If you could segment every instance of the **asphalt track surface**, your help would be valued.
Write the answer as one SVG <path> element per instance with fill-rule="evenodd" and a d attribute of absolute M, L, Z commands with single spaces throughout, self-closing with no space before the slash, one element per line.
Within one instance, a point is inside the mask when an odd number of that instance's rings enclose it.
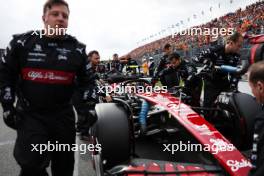
<path fill-rule="evenodd" d="M 0 176 L 18 176 L 19 172 L 20 169 L 15 160 L 13 156 L 13 152 L 14 144 L 16 137 L 16 132 L 13 130 L 9 128 L 3 123 L 2 116 L 2 108 L 0 108 L 1 119 L 0 122 Z M 91 161 L 91 157 L 89 153 L 83 154 L 80 153 L 82 152 L 75 152 L 75 163 L 74 176 L 94 176 L 95 174 L 93 170 Z M 240 82 L 239 87 L 239 91 L 251 94 L 249 87 L 247 82 Z M 81 144 L 84 142 L 79 139 L 79 135 L 76 138 L 76 142 L 77 144 Z"/>

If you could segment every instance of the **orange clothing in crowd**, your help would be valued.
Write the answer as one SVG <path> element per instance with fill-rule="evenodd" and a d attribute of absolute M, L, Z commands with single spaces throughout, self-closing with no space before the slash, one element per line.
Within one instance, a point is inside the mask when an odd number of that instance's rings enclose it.
<path fill-rule="evenodd" d="M 144 75 L 148 75 L 149 71 L 148 64 L 149 63 L 145 61 L 142 65 L 143 73 Z"/>
<path fill-rule="evenodd" d="M 264 1 L 258 2 L 248 6 L 245 10 L 239 9 L 234 13 L 230 13 L 223 16 L 215 19 L 205 24 L 193 27 L 200 28 L 213 28 L 217 27 L 226 28 L 234 28 L 237 32 L 242 33 L 249 31 L 251 29 L 260 28 L 259 24 L 262 25 L 263 21 L 256 24 L 256 20 L 264 20 L 263 10 L 264 10 Z M 163 44 L 170 43 L 174 48 L 185 51 L 189 51 L 188 50 L 190 46 L 202 47 L 203 45 L 207 45 L 214 41 L 218 40 L 213 35 L 209 36 L 193 35 L 178 35 L 173 36 L 169 35 L 168 36 L 144 45 L 137 48 L 131 51 L 135 58 L 139 58 L 146 54 L 146 53 L 153 54 L 162 49 Z M 243 19 L 242 24 L 240 23 Z"/>

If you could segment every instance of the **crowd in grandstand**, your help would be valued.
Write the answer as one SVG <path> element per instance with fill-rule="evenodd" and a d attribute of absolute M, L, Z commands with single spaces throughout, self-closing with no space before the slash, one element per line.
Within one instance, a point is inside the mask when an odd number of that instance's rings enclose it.
<path fill-rule="evenodd" d="M 204 28 L 233 28 L 234 30 L 244 34 L 259 34 L 264 32 L 264 2 L 260 1 L 248 6 L 244 10 L 240 9 L 233 13 L 229 13 L 219 18 L 214 19 L 208 23 L 197 26 L 192 27 L 194 28 L 199 28 L 203 29 Z M 225 36 L 219 36 L 218 38 L 214 38 L 214 36 L 204 35 L 179 35 L 179 34 L 172 37 L 171 35 L 164 38 L 160 39 L 139 47 L 130 52 L 130 55 L 134 58 L 140 58 L 147 54 L 152 55 L 160 53 L 162 46 L 166 43 L 170 43 L 174 49 L 180 50 L 186 52 L 207 46 L 213 42 L 222 43 Z"/>

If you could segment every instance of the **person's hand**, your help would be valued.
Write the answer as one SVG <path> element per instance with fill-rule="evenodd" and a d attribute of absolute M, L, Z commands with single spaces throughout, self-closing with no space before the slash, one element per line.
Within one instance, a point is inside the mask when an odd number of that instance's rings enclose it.
<path fill-rule="evenodd" d="M 106 96 L 105 98 L 106 102 L 112 102 L 112 97 L 110 96 Z"/>
<path fill-rule="evenodd" d="M 222 72 L 221 67 L 219 66 L 214 66 L 214 71 L 217 72 Z"/>
<path fill-rule="evenodd" d="M 6 125 L 11 128 L 16 130 L 18 126 L 18 125 L 21 120 L 20 116 L 19 116 L 14 107 L 11 107 L 7 109 L 4 109 L 3 114 L 3 119 Z"/>
<path fill-rule="evenodd" d="M 105 84 L 104 80 L 100 79 L 97 80 L 102 84 Z"/>
<path fill-rule="evenodd" d="M 210 66 L 211 64 L 211 63 L 210 59 L 204 59 L 203 64 L 206 65 Z"/>

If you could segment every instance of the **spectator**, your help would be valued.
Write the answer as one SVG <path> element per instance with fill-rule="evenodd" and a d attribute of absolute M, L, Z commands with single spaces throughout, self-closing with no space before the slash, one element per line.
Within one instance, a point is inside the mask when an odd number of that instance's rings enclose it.
<path fill-rule="evenodd" d="M 149 76 L 154 76 L 155 65 L 153 57 L 150 57 L 149 60 L 148 64 L 149 72 Z"/>
<path fill-rule="evenodd" d="M 149 71 L 147 58 L 146 60 L 144 57 L 142 65 L 143 74 L 146 76 L 149 75 Z"/>
<path fill-rule="evenodd" d="M 239 9 L 234 13 L 229 13 L 217 19 L 215 19 L 205 24 L 198 26 L 193 26 L 196 28 L 211 28 L 209 29 L 216 28 L 233 28 L 237 31 L 240 32 L 244 31 L 250 34 L 256 34 L 263 33 L 264 19 L 263 10 L 264 12 L 264 2 L 260 1 L 248 6 L 247 6 L 245 10 Z M 179 50 L 188 51 L 188 48 L 193 48 L 191 49 L 196 50 L 205 46 L 206 47 L 211 44 L 212 40 L 212 36 L 192 35 L 177 35 L 173 38 L 170 36 L 152 42 L 142 46 L 135 49 L 129 53 L 135 58 L 139 58 L 145 55 L 149 54 L 151 55 L 161 50 L 162 43 L 170 43 L 174 47 Z M 220 44 L 223 39 L 220 39 Z M 226 37 L 224 36 L 218 36 L 221 37 Z M 194 51 L 190 53 L 195 53 Z"/>

